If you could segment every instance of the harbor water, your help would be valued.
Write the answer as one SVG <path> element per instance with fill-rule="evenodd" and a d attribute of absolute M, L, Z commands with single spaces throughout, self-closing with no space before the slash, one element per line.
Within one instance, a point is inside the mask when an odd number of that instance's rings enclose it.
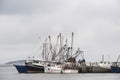
<path fill-rule="evenodd" d="M 16 67 L 0 67 L 0 80 L 120 80 L 120 73 L 86 73 L 72 74 L 53 74 L 39 73 L 25 73 L 19 74 L 15 68 Z"/>

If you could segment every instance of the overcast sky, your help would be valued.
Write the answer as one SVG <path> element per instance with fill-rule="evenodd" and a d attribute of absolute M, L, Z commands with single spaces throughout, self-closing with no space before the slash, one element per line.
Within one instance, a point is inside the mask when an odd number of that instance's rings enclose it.
<path fill-rule="evenodd" d="M 105 60 L 110 61 L 116 61 L 117 58 L 120 53 L 120 0 L 0 0 L 0 63 L 17 60 L 25 59 L 29 56 L 40 56 L 40 47 L 42 43 L 43 40 L 49 35 L 53 36 L 57 36 L 60 32 L 63 35 L 67 36 L 71 36 L 71 32 L 74 32 L 74 47 L 80 47 L 82 51 L 83 49 L 85 55 L 86 61 L 100 61 L 101 59 L 101 55 L 104 54 L 105 56 Z"/>

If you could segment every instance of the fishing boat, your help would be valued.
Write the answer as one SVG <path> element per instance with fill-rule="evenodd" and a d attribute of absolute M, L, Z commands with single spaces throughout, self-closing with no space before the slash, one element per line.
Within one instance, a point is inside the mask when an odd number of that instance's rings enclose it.
<path fill-rule="evenodd" d="M 62 65 L 62 73 L 67 74 L 71 74 L 78 73 L 78 65 L 77 67 L 76 63 L 66 62 Z"/>
<path fill-rule="evenodd" d="M 118 66 L 111 66 L 111 72 L 114 73 L 120 73 L 120 65 Z"/>
<path fill-rule="evenodd" d="M 25 64 L 26 65 L 14 65 L 19 73 L 44 73 L 44 64 L 43 66 L 42 61 L 34 60 L 30 61 L 26 61 Z"/>
<path fill-rule="evenodd" d="M 111 67 L 111 72 L 114 73 L 120 73 L 120 62 L 118 62 L 120 58 L 120 56 L 119 54 L 117 61 L 115 63 L 114 61 Z"/>
<path fill-rule="evenodd" d="M 57 73 L 62 73 L 62 65 L 58 62 L 49 62 L 45 67 L 45 73 L 52 73 L 50 74 Z"/>
<path fill-rule="evenodd" d="M 42 57 L 41 61 L 39 60 L 34 60 L 26 61 L 24 66 L 20 65 L 21 66 L 20 68 L 23 67 L 23 68 L 22 74 L 23 72 L 27 73 L 36 72 L 44 73 L 42 72 L 49 73 L 78 73 L 78 69 L 74 69 L 74 66 L 68 65 L 69 66 L 66 66 L 70 68 L 65 68 L 63 71 L 62 67 L 63 63 L 68 63 L 68 62 L 72 64 L 75 63 L 76 63 L 76 58 L 78 58 L 81 53 L 82 55 L 83 51 L 79 50 L 81 49 L 79 47 L 78 49 L 74 54 L 73 49 L 73 39 L 74 33 L 72 33 L 71 40 L 71 46 L 67 46 L 69 45 L 67 42 L 67 38 L 65 42 L 62 41 L 64 41 L 62 37 L 64 37 L 61 34 L 61 32 L 57 37 L 56 43 L 52 44 L 51 38 L 49 35 L 45 40 L 45 42 L 43 42 L 42 50 L 41 55 L 41 59 Z M 20 67 L 17 67 L 17 65 L 15 65 L 18 71 L 18 72 L 22 72 L 20 70 L 22 70 L 18 68 Z M 24 69 L 25 67 L 26 69 L 25 71 Z M 54 62 L 55 61 L 57 62 Z M 61 64 L 58 64 L 59 63 Z"/>
<path fill-rule="evenodd" d="M 107 73 L 111 72 L 110 65 L 111 67 L 111 63 L 106 61 L 104 61 L 104 55 L 102 55 L 102 61 L 101 62 L 97 62 L 92 64 L 92 72 L 95 73 Z"/>
<path fill-rule="evenodd" d="M 97 65 L 92 65 L 92 71 L 90 72 L 97 73 L 107 73 L 111 72 L 110 65 L 110 64 L 111 63 L 107 62 L 102 63 L 104 62 L 100 63 L 95 64 Z"/>
<path fill-rule="evenodd" d="M 31 62 L 26 62 L 25 64 L 27 68 L 28 71 L 26 72 L 31 73 L 44 73 L 44 62 L 39 60 L 34 60 Z"/>

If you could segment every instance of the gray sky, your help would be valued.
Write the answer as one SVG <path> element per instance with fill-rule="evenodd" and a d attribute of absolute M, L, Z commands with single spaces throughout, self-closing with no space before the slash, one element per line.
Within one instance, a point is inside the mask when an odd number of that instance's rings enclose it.
<path fill-rule="evenodd" d="M 120 53 L 120 1 L 118 0 L 0 0 L 0 63 L 16 60 L 25 59 L 29 56 L 39 56 L 40 52 L 40 47 L 42 43 L 43 39 L 49 35 L 53 36 L 57 36 L 60 32 L 61 33 L 66 36 L 70 36 L 72 31 L 73 32 L 75 33 L 74 40 L 74 47 L 80 47 L 85 53 L 86 62 L 87 61 L 100 61 L 101 59 L 101 55 L 104 54 L 105 56 L 105 60 L 110 61 L 116 61 L 117 57 Z"/>

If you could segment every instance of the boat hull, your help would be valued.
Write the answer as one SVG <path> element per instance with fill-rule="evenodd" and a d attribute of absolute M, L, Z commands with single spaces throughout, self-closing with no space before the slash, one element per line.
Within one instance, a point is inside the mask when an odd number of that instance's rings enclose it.
<path fill-rule="evenodd" d="M 19 73 L 27 73 L 27 67 L 24 65 L 14 65 Z"/>
<path fill-rule="evenodd" d="M 34 65 L 30 66 L 26 66 L 27 68 L 27 72 L 30 73 L 44 73 L 44 66 L 39 66 Z"/>
<path fill-rule="evenodd" d="M 111 66 L 111 72 L 114 73 L 120 73 L 120 67 L 116 66 Z"/>
<path fill-rule="evenodd" d="M 44 67 L 42 66 L 33 66 L 21 65 L 14 65 L 19 73 L 44 73 Z"/>
<path fill-rule="evenodd" d="M 90 72 L 95 73 L 110 73 L 111 72 L 110 68 L 105 68 L 97 66 L 92 66 L 92 71 Z"/>
<path fill-rule="evenodd" d="M 74 74 L 78 73 L 78 70 L 75 70 L 70 69 L 66 70 L 62 70 L 62 73 L 69 74 Z"/>

